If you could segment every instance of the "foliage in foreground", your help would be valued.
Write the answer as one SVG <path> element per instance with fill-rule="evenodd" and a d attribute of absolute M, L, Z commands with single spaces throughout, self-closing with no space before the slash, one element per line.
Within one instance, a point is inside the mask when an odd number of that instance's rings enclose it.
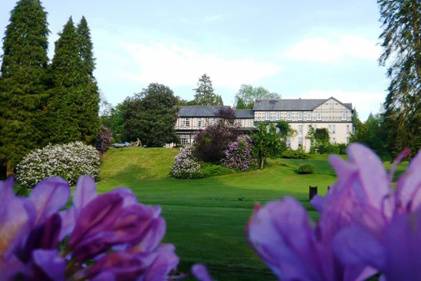
<path fill-rule="evenodd" d="M 130 189 L 118 188 L 108 193 L 97 195 L 94 180 L 89 177 L 82 177 L 78 180 L 71 207 L 62 211 L 70 197 L 70 188 L 68 183 L 59 177 L 52 177 L 41 182 L 36 186 L 28 197 L 20 198 L 13 194 L 13 181 L 10 177 L 7 181 L 0 182 L 0 235 L 2 242 L 0 249 L 0 277 L 1 281 L 24 280 L 42 281 L 87 280 L 105 281 L 118 280 L 128 280 L 161 281 L 168 280 L 168 275 L 179 263 L 172 244 L 161 244 L 165 231 L 165 220 L 160 216 L 160 207 L 141 205 Z"/>
<path fill-rule="evenodd" d="M 72 143 L 59 145 L 49 145 L 41 149 L 37 149 L 31 152 L 23 158 L 21 162 L 17 166 L 17 180 L 19 184 L 28 188 L 32 187 L 45 178 L 53 176 L 59 176 L 63 178 L 72 185 L 75 184 L 78 178 L 83 175 L 88 175 L 93 177 L 97 177 L 99 172 L 100 160 L 98 152 L 93 146 L 86 145 L 81 142 L 76 142 Z"/>

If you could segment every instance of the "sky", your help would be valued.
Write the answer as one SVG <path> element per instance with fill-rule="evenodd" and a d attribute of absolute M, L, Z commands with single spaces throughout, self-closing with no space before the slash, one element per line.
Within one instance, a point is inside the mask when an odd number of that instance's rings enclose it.
<path fill-rule="evenodd" d="M 103 98 L 114 105 L 144 88 L 150 83 L 157 82 L 169 86 L 175 94 L 185 99 L 192 99 L 198 79 L 204 72 L 210 76 L 216 92 L 222 95 L 225 104 L 233 105 L 235 95 L 242 84 L 261 86 L 286 98 L 327 98 L 332 96 L 343 102 L 352 102 L 361 118 L 365 119 L 370 113 L 378 113 L 385 98 L 388 81 L 385 68 L 377 64 L 381 51 L 378 37 L 381 32 L 378 7 L 375 0 L 259 0 L 216 0 L 208 1 L 186 0 L 122 0 L 118 1 L 104 0 L 41 0 L 48 14 L 50 34 L 49 57 L 53 57 L 54 43 L 70 15 L 77 23 L 84 14 L 91 30 L 96 60 L 95 74 Z M 0 0 L 0 31 L 2 39 L 16 0 Z"/>

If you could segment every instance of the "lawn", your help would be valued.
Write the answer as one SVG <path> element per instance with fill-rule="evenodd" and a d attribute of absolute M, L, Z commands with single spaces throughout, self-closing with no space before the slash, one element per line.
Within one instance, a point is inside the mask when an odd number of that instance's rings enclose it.
<path fill-rule="evenodd" d="M 270 160 L 266 169 L 195 180 L 177 180 L 168 176 L 173 159 L 178 151 L 174 149 L 152 148 L 147 149 L 130 148 L 126 149 L 112 149 L 104 156 L 99 185 L 99 191 L 106 192 L 116 186 L 128 186 L 135 192 L 141 202 L 148 204 L 158 204 L 162 206 L 164 216 L 168 225 L 165 241 L 174 243 L 182 262 L 179 269 L 186 271 L 192 263 L 199 262 L 206 263 L 217 280 L 273 280 L 270 272 L 260 261 L 248 245 L 244 233 L 245 226 L 257 201 L 262 203 L 288 195 L 292 196 L 305 203 L 311 215 L 316 215 L 309 206 L 307 200 L 308 185 L 318 185 L 320 193 L 325 193 L 327 185 L 335 181 L 335 176 L 328 164 L 325 156 L 307 160 Z M 298 175 L 293 171 L 300 162 L 311 162 L 315 167 L 315 175 Z"/>

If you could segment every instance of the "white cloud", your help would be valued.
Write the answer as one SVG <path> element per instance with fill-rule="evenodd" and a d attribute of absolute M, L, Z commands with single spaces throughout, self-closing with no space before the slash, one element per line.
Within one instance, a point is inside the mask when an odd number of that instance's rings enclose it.
<path fill-rule="evenodd" d="M 269 62 L 260 61 L 247 58 L 226 58 L 219 55 L 199 51 L 193 48 L 173 44 L 153 43 L 151 44 L 125 44 L 123 48 L 127 53 L 129 59 L 136 66 L 134 71 L 126 72 L 123 76 L 132 81 L 139 81 L 144 83 L 159 82 L 172 86 L 190 86 L 193 88 L 196 84 L 198 79 L 203 73 L 207 73 L 211 78 L 215 86 L 233 89 L 238 89 L 241 84 L 246 83 L 254 84 L 264 79 L 278 74 L 280 71 L 280 66 Z"/>
<path fill-rule="evenodd" d="M 283 54 L 286 58 L 300 61 L 322 63 L 335 63 L 347 61 L 364 60 L 374 61 L 378 59 L 381 51 L 375 41 L 365 37 L 353 35 L 341 35 L 343 36 L 323 37 L 317 36 L 304 39 L 296 43 L 286 50 Z"/>
<path fill-rule="evenodd" d="M 381 91 L 380 92 L 372 91 L 358 91 L 336 90 L 313 90 L 303 94 L 301 97 L 304 98 L 317 98 L 315 99 L 334 97 L 340 101 L 346 103 L 352 103 L 356 109 L 361 119 L 365 120 L 368 116 L 371 113 L 375 114 L 380 112 L 386 93 Z"/>

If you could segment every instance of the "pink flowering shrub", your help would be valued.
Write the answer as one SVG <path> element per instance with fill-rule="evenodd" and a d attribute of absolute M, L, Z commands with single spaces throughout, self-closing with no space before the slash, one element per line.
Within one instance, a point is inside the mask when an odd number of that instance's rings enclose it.
<path fill-rule="evenodd" d="M 255 160 L 252 154 L 252 143 L 250 137 L 246 135 L 239 135 L 236 141 L 229 143 L 227 148 L 224 153 L 225 153 L 225 158 L 221 161 L 225 166 L 229 168 L 238 169 L 242 171 L 246 171 L 255 165 Z"/>

